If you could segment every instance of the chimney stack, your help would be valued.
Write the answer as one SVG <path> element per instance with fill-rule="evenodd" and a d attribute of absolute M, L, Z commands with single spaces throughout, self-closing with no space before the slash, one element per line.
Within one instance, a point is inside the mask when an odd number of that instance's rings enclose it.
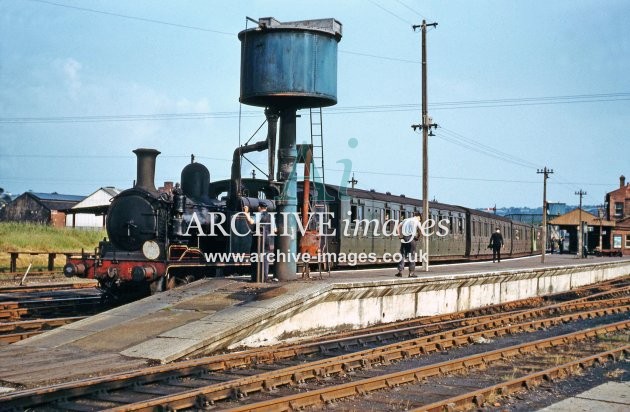
<path fill-rule="evenodd" d="M 619 179 L 620 181 L 620 188 L 626 187 L 625 186 L 625 176 L 623 175 L 621 175 Z"/>
<path fill-rule="evenodd" d="M 151 193 L 157 194 L 157 190 L 154 183 L 156 159 L 160 152 L 154 149 L 140 148 L 133 151 L 137 157 L 137 178 L 134 188 L 140 188 Z"/>

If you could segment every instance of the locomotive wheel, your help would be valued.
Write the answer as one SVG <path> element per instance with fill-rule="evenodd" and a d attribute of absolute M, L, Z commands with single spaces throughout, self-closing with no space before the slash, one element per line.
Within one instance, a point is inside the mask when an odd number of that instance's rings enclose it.
<path fill-rule="evenodd" d="M 182 276 L 170 275 L 167 280 L 164 281 L 166 288 L 165 290 L 168 290 L 191 283 L 197 279 L 192 275 L 186 275 Z"/>
<path fill-rule="evenodd" d="M 165 290 L 166 282 L 165 278 L 161 276 L 161 278 L 154 281 L 150 283 L 150 291 L 151 295 L 162 292 Z"/>
<path fill-rule="evenodd" d="M 172 276 L 168 276 L 168 277 L 165 281 L 166 290 L 169 290 L 174 288 L 177 286 L 176 279 L 176 278 Z"/>

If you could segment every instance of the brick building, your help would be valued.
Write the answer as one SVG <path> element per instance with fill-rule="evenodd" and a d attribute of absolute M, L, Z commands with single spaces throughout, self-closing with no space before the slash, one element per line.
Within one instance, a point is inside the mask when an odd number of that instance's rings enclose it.
<path fill-rule="evenodd" d="M 615 226 L 612 230 L 611 237 L 611 247 L 614 249 L 620 249 L 624 255 L 630 255 L 630 184 L 626 184 L 625 176 L 621 175 L 619 179 L 619 188 L 606 194 L 605 201 L 606 214 L 607 219 L 615 221 Z"/>

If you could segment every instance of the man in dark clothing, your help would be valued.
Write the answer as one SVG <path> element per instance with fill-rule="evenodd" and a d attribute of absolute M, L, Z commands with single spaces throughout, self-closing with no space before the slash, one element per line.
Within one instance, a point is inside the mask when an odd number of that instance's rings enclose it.
<path fill-rule="evenodd" d="M 413 217 L 403 220 L 399 225 L 397 229 L 398 235 L 401 243 L 400 250 L 401 259 L 398 263 L 396 277 L 402 277 L 406 258 L 409 260 L 409 278 L 416 277 L 415 270 L 417 256 L 416 247 L 416 242 L 419 238 L 421 234 L 420 228 L 421 226 L 421 220 L 420 213 L 415 212 Z"/>
<path fill-rule="evenodd" d="M 491 235 L 490 242 L 490 246 L 493 251 L 493 263 L 496 259 L 500 262 L 501 257 L 500 256 L 501 249 L 504 245 L 503 237 L 498 227 L 495 232 Z"/>

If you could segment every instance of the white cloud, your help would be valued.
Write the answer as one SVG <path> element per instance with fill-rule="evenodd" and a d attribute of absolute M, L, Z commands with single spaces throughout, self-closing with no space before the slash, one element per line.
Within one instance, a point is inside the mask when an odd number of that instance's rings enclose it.
<path fill-rule="evenodd" d="M 82 84 L 80 76 L 80 72 L 82 68 L 82 64 L 76 60 L 72 58 L 68 58 L 56 62 L 56 64 L 61 70 L 64 76 L 65 82 L 68 88 L 68 92 L 72 99 L 76 99 L 79 97 L 79 93 L 81 90 Z"/>

